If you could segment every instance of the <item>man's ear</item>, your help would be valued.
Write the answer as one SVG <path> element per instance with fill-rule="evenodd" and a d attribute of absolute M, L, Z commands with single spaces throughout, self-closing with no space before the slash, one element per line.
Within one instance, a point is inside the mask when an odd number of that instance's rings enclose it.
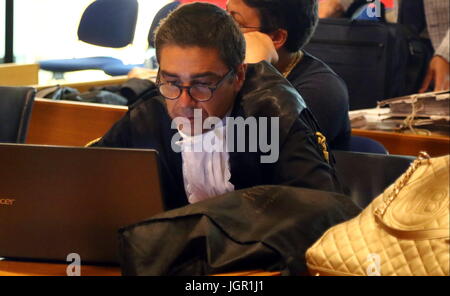
<path fill-rule="evenodd" d="M 244 63 L 238 66 L 237 65 L 235 80 L 236 78 L 236 91 L 239 92 L 244 83 L 247 69 L 247 64 Z"/>
<path fill-rule="evenodd" d="M 277 30 L 268 34 L 272 40 L 275 48 L 277 51 L 282 48 L 285 44 L 287 40 L 288 36 L 288 34 L 287 30 L 283 29 L 277 29 Z"/>

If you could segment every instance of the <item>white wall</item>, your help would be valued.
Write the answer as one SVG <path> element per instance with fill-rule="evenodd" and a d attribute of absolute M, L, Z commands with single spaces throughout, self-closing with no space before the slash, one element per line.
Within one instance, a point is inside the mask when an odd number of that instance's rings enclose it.
<path fill-rule="evenodd" d="M 0 0 L 0 58 L 3 58 L 5 47 L 4 49 L 5 37 L 5 0 Z"/>
<path fill-rule="evenodd" d="M 78 41 L 77 34 L 78 24 L 84 10 L 94 0 L 15 0 L 14 33 L 14 50 L 17 63 L 32 63 L 38 60 L 93 56 L 100 55 L 112 56 L 122 59 L 126 63 L 142 63 L 147 44 L 147 34 L 154 16 L 161 7 L 171 1 L 167 0 L 139 0 L 139 13 L 135 36 L 133 44 L 123 49 L 114 49 L 99 47 Z M 4 10 L 4 0 L 0 0 L 0 17 L 2 8 Z M 0 55 L 4 45 L 0 44 Z M 0 20 L 0 31 L 3 25 Z M 0 34 L 5 34 L 3 29 Z"/>

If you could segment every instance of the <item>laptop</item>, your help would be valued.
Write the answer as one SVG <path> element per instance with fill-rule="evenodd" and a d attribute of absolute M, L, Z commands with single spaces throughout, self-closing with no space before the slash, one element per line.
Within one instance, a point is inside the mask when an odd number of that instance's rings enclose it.
<path fill-rule="evenodd" d="M 118 248 L 117 231 L 122 227 L 139 222 L 163 211 L 163 206 L 156 150 L 46 146 L 14 144 L 0 144 L 0 258 L 53 261 L 67 261 L 68 255 L 74 253 L 79 255 L 82 263 L 103 264 L 118 264 Z"/>

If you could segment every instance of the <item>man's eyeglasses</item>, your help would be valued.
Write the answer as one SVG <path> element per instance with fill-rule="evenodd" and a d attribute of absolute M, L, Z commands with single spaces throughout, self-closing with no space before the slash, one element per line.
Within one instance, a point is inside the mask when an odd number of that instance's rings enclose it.
<path fill-rule="evenodd" d="M 231 69 L 228 73 L 223 76 L 216 84 L 215 86 L 207 86 L 199 84 L 195 84 L 190 86 L 182 86 L 172 83 L 168 82 L 162 83 L 159 82 L 159 74 L 158 79 L 157 86 L 161 95 L 170 100 L 175 100 L 179 98 L 182 93 L 183 89 L 186 89 L 191 97 L 193 99 L 200 102 L 204 102 L 208 101 L 212 98 L 213 94 L 221 85 L 234 71 Z"/>

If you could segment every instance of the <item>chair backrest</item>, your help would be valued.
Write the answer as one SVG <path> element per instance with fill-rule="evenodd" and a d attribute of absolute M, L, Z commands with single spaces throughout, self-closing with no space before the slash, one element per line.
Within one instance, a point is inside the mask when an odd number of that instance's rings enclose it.
<path fill-rule="evenodd" d="M 357 205 L 364 208 L 376 197 L 380 194 L 400 176 L 405 172 L 414 158 L 409 156 L 388 155 L 342 151 L 333 151 L 336 162 L 335 167 L 338 177 L 346 189 L 349 191 L 348 194 Z"/>
<path fill-rule="evenodd" d="M 148 43 L 149 47 L 154 48 L 155 48 L 155 45 L 154 34 L 162 19 L 166 17 L 181 4 L 179 1 L 174 1 L 169 3 L 164 6 L 158 11 L 153 19 L 151 26 L 149 30 L 148 39 Z"/>
<path fill-rule="evenodd" d="M 388 152 L 386 148 L 379 142 L 375 140 L 369 138 L 358 136 L 353 136 L 352 134 L 350 141 L 350 146 L 349 150 L 354 152 L 373 153 L 384 154 L 388 154 Z"/>
<path fill-rule="evenodd" d="M 134 37 L 138 13 L 138 4 L 137 0 L 97 0 L 89 5 L 83 13 L 78 29 L 78 38 L 83 41 L 88 43 L 105 47 L 118 48 L 124 47 L 132 42 Z"/>
<path fill-rule="evenodd" d="M 35 95 L 35 89 L 26 87 L 0 87 L 0 142 L 13 143 L 24 143 L 26 138 L 27 131 Z"/>
<path fill-rule="evenodd" d="M 160 9 L 155 16 L 153 20 L 149 31 L 148 38 L 148 44 L 150 48 L 155 48 L 154 39 L 154 34 L 156 29 L 159 25 L 160 21 L 169 15 L 175 9 L 182 4 L 186 4 L 194 2 L 205 2 L 209 3 L 214 4 L 224 9 L 225 9 L 226 5 L 226 0 L 181 0 L 177 1 L 173 1 L 167 4 Z"/>

